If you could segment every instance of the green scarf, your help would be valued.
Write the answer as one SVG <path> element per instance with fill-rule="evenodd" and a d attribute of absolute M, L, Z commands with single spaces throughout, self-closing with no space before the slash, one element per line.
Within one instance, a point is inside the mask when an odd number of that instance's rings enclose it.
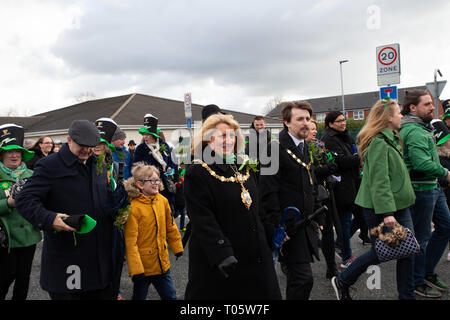
<path fill-rule="evenodd" d="M 13 178 L 16 181 L 20 180 L 21 175 L 27 170 L 25 163 L 21 163 L 16 169 L 12 169 L 8 168 L 0 161 L 0 170 L 4 173 L 9 177 Z"/>

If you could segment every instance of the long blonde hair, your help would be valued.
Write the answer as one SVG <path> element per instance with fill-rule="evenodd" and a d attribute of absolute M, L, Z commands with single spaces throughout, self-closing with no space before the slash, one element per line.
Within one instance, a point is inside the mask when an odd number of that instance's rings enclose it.
<path fill-rule="evenodd" d="M 380 132 L 384 129 L 388 127 L 390 119 L 394 114 L 395 109 L 394 108 L 398 103 L 394 100 L 388 100 L 384 99 L 376 102 L 371 109 L 365 124 L 357 136 L 358 151 L 360 155 L 361 163 L 362 164 L 368 147 L 374 136 Z"/>
<path fill-rule="evenodd" d="M 244 138 L 241 132 L 239 124 L 232 115 L 215 114 L 208 117 L 203 124 L 201 128 L 195 135 L 192 142 L 191 149 L 191 154 L 202 151 L 211 140 L 212 135 L 218 124 L 224 123 L 231 127 L 235 131 L 236 137 L 234 151 L 236 154 L 244 150 Z"/>

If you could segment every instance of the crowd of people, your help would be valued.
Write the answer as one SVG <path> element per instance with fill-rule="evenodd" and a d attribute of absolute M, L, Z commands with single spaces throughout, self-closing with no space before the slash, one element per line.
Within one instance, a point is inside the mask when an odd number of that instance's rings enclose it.
<path fill-rule="evenodd" d="M 374 104 L 364 125 L 355 138 L 346 128 L 346 116 L 339 111 L 330 111 L 325 118 L 325 127 L 318 140 L 319 125 L 313 118 L 313 107 L 306 101 L 284 103 L 281 113 L 283 128 L 277 138 L 267 129 L 264 117 L 256 116 L 245 139 L 239 123 L 216 105 L 205 106 L 202 111 L 202 127 L 191 140 L 190 163 L 175 163 L 172 148 L 158 127 L 158 117 L 147 113 L 139 132 L 143 136 L 140 144 L 130 140 L 126 148 L 126 134 L 112 119 L 105 117 L 95 121 L 75 120 L 70 125 L 66 144 L 46 136 L 24 148 L 24 128 L 14 124 L 0 125 L 0 300 L 4 300 L 13 282 L 12 300 L 26 300 L 36 246 L 43 238 L 41 263 L 40 284 L 53 300 L 121 300 L 120 283 L 124 262 L 133 285 L 133 300 L 146 300 L 150 284 L 154 286 L 162 300 L 175 300 L 178 296 L 171 276 L 169 247 L 178 260 L 188 246 L 189 270 L 184 300 L 208 300 L 245 299 L 282 300 L 276 268 L 278 263 L 286 276 L 286 300 L 309 300 L 314 282 L 312 264 L 321 250 L 327 264 L 324 273 L 339 300 L 351 299 L 350 288 L 368 267 L 381 263 L 375 244 L 376 234 L 369 231 L 383 223 L 389 232 L 398 224 L 410 230 L 420 246 L 420 253 L 397 259 L 397 286 L 399 299 L 412 300 L 418 295 L 438 299 L 449 287 L 436 273 L 436 267 L 450 242 L 449 186 L 450 182 L 450 99 L 443 103 L 445 113 L 442 120 L 433 119 L 434 109 L 430 95 L 425 90 L 408 91 L 400 106 L 395 100 L 383 99 Z M 367 252 L 357 257 L 352 254 L 351 239 L 358 229 L 360 241 L 371 245 Z"/>

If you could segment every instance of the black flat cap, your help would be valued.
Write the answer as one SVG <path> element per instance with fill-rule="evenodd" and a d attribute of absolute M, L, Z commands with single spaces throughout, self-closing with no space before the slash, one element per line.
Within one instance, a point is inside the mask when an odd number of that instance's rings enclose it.
<path fill-rule="evenodd" d="M 73 141 L 82 146 L 94 147 L 100 143 L 100 134 L 95 124 L 87 120 L 73 120 L 69 128 L 69 135 Z"/>
<path fill-rule="evenodd" d="M 211 115 L 220 113 L 221 114 L 226 114 L 225 112 L 220 109 L 217 105 L 211 104 L 204 107 L 203 106 L 202 113 L 202 119 L 203 121 L 207 119 Z"/>

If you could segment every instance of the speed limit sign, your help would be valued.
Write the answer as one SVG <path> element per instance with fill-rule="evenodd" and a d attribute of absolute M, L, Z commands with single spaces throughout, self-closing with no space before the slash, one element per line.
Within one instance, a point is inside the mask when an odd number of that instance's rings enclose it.
<path fill-rule="evenodd" d="M 377 75 L 381 75 L 395 73 L 400 73 L 400 63 L 399 44 L 393 44 L 377 47 Z"/>
<path fill-rule="evenodd" d="M 378 86 L 396 84 L 400 83 L 400 47 L 398 43 L 396 44 L 391 44 L 377 47 L 376 49 L 377 69 Z"/>

